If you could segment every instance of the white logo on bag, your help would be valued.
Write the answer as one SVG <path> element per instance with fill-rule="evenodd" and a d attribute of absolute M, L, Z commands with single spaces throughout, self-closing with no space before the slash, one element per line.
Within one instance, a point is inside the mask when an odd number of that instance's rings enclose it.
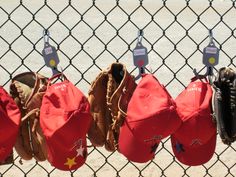
<path fill-rule="evenodd" d="M 195 84 L 194 83 L 192 88 L 188 88 L 187 91 L 187 92 L 194 91 L 202 92 L 202 89 L 195 86 L 197 85 Z"/>
<path fill-rule="evenodd" d="M 200 139 L 193 139 L 190 145 L 191 146 L 197 146 L 202 145 L 202 143 Z"/>
<path fill-rule="evenodd" d="M 60 84 L 62 85 L 58 85 L 54 86 L 55 89 L 58 90 L 56 89 L 61 89 L 63 91 L 66 87 L 66 85 L 64 84 Z"/>

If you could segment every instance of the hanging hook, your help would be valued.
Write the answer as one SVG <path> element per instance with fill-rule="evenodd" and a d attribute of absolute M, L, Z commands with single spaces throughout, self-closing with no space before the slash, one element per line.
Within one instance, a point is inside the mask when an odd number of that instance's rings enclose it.
<path fill-rule="evenodd" d="M 193 70 L 194 73 L 197 78 L 207 78 L 207 76 L 209 81 L 211 84 L 214 76 L 213 70 L 214 68 L 214 66 L 218 64 L 219 54 L 219 50 L 215 45 L 213 40 L 213 36 L 212 29 L 209 29 L 209 42 L 208 46 L 204 48 L 203 53 L 203 63 L 207 68 L 207 70 L 205 74 L 201 75 L 197 72 L 195 68 Z"/>
<path fill-rule="evenodd" d="M 43 32 L 44 47 L 42 51 L 43 56 L 46 66 L 50 67 L 52 70 L 54 76 L 56 74 L 59 73 L 61 72 L 57 69 L 57 65 L 58 65 L 60 61 L 58 56 L 57 51 L 55 47 L 49 44 L 50 33 L 48 29 L 44 29 Z"/>
<path fill-rule="evenodd" d="M 209 29 L 209 45 L 212 45 L 210 46 L 214 45 L 213 36 L 213 34 L 212 29 Z"/>
<path fill-rule="evenodd" d="M 44 29 L 43 32 L 44 45 L 47 46 L 49 43 L 50 33 L 48 29 Z"/>
<path fill-rule="evenodd" d="M 137 43 L 137 45 L 140 45 L 142 42 L 142 40 L 144 33 L 142 29 L 141 29 L 139 30 L 138 30 Z"/>
<path fill-rule="evenodd" d="M 142 29 L 140 29 L 138 30 L 137 39 L 137 44 L 133 51 L 133 59 L 134 65 L 138 68 L 139 72 L 136 78 L 135 79 L 135 80 L 139 79 L 142 75 L 143 74 L 145 73 L 145 67 L 148 63 L 148 55 L 147 48 L 142 45 L 142 40 L 144 33 Z"/>
<path fill-rule="evenodd" d="M 203 79 L 204 78 L 208 78 L 209 82 L 212 83 L 212 77 L 214 76 L 213 71 L 213 67 L 209 66 L 207 66 L 207 70 L 205 74 L 199 74 L 194 67 L 193 71 L 194 73 L 196 78 Z"/>

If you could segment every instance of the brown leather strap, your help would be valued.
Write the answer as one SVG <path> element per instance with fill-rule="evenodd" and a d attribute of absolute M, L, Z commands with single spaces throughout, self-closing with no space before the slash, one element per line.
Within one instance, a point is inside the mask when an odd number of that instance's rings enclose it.
<path fill-rule="evenodd" d="M 34 113 L 35 114 L 37 118 L 39 115 L 39 113 L 40 109 L 38 108 L 36 108 L 32 110 L 27 113 L 21 120 L 22 122 L 28 119 L 29 117 L 30 119 L 30 115 L 31 117 Z"/>

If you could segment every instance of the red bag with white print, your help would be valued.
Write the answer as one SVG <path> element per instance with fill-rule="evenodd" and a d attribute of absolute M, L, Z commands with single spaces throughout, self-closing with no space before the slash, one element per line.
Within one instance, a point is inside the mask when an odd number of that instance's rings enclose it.
<path fill-rule="evenodd" d="M 87 99 L 82 92 L 67 79 L 62 73 L 55 75 L 49 80 L 47 90 L 43 98 L 42 103 L 40 115 L 40 124 L 44 135 L 46 139 L 48 157 L 48 161 L 55 167 L 62 170 L 73 170 L 78 168 L 84 164 L 87 156 L 87 151 L 86 134 L 88 131 L 91 122 L 90 107 Z M 64 77 L 64 81 L 52 84 L 52 80 L 56 79 L 62 76 Z"/>

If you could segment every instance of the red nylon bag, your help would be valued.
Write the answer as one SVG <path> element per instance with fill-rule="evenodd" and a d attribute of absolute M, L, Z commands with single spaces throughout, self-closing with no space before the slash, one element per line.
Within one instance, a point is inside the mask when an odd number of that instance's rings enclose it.
<path fill-rule="evenodd" d="M 51 165 L 61 170 L 67 171 L 77 169 L 85 163 L 87 155 L 87 149 L 86 134 L 88 131 L 91 122 L 90 107 L 87 99 L 81 91 L 75 86 L 62 74 L 58 74 L 49 79 L 48 87 L 42 101 L 42 105 L 40 111 L 40 125 L 46 140 L 48 159 Z M 64 81 L 57 83 L 52 84 L 51 81 L 62 76 L 64 77 Z"/>
<path fill-rule="evenodd" d="M 133 161 L 133 162 L 144 163 L 151 160 L 155 157 L 155 153 L 161 140 L 167 137 L 173 133 L 179 128 L 181 124 L 181 120 L 178 116 L 176 110 L 176 105 L 174 101 L 171 96 L 162 84 L 151 74 L 143 74 L 141 80 L 138 84 L 134 92 L 128 105 L 127 112 L 127 116 L 120 130 L 119 143 L 119 152 L 123 154 L 127 159 Z"/>
<path fill-rule="evenodd" d="M 17 134 L 18 134 L 21 116 L 19 109 L 12 98 L 10 96 L 4 89 L 4 88 L 0 86 L 0 164 L 4 164 L 4 162 L 6 159 L 11 153 L 16 140 Z"/>
<path fill-rule="evenodd" d="M 174 154 L 179 161 L 185 165 L 194 166 L 202 165 L 210 160 L 214 154 L 216 145 L 216 126 L 214 122 L 213 122 L 211 105 L 213 92 L 210 83 L 205 79 L 201 80 L 194 77 L 187 87 L 179 94 L 175 100 L 177 106 L 177 110 L 178 114 L 182 121 L 182 125 L 180 126 L 178 130 L 171 135 L 171 141 L 172 147 Z"/>

